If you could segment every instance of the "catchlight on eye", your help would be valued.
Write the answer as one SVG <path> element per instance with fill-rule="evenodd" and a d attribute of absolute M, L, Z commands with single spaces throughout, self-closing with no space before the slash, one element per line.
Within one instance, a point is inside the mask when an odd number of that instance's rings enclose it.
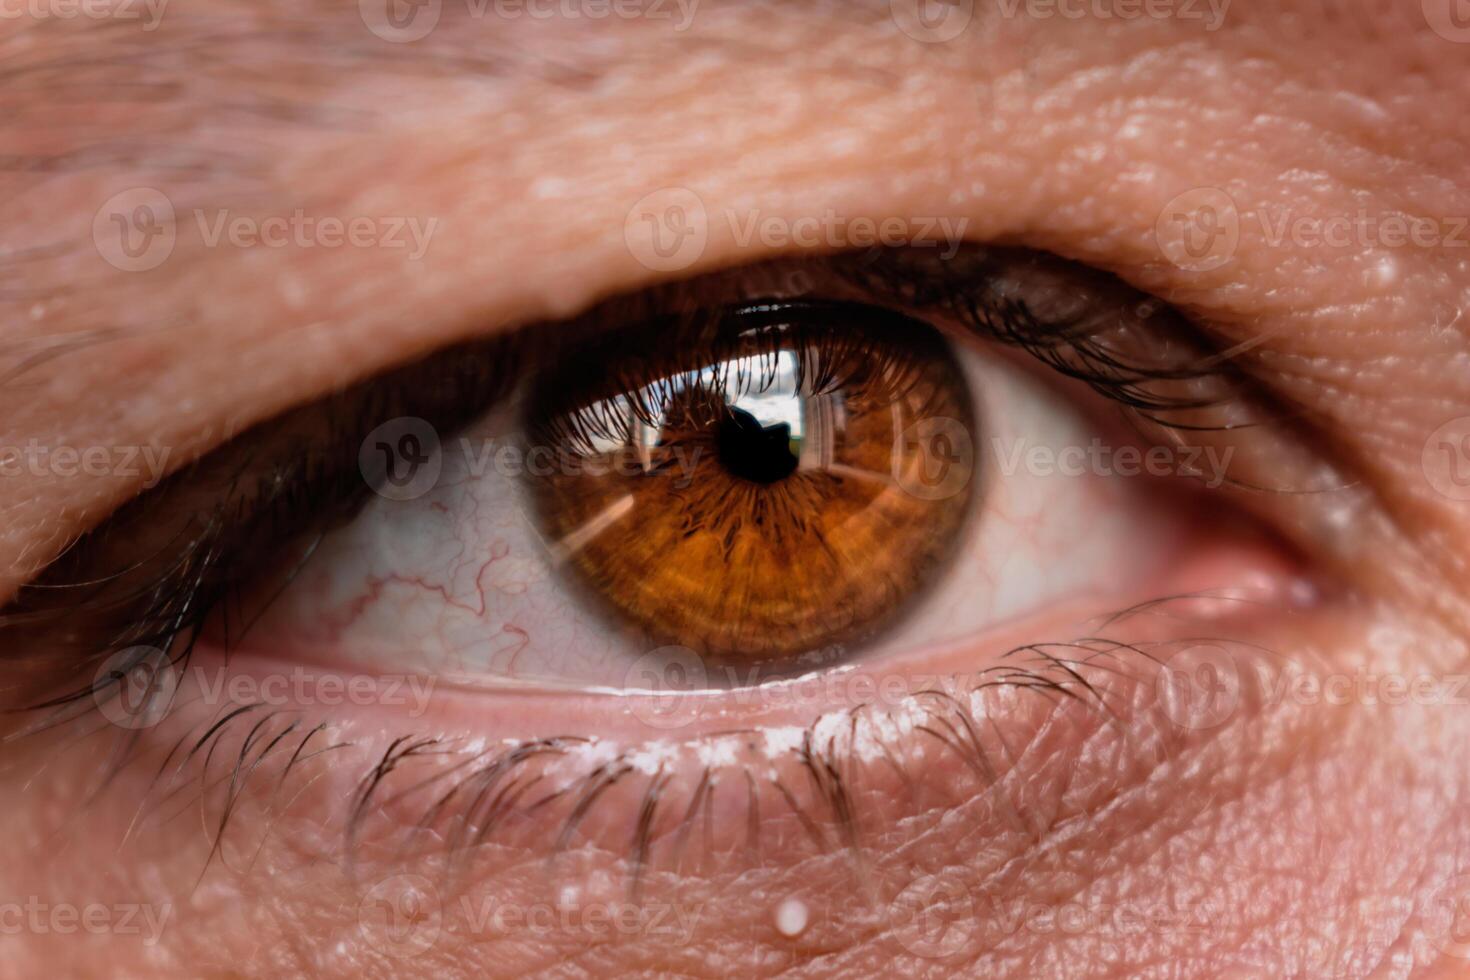
<path fill-rule="evenodd" d="M 547 377 L 530 399 L 526 438 L 556 463 L 526 477 L 533 514 L 554 556 L 615 623 L 639 631 L 652 643 L 677 644 L 725 662 L 794 667 L 808 654 L 861 644 L 891 626 L 950 560 L 979 485 L 967 447 L 975 443 L 976 410 L 964 375 L 944 337 L 926 323 L 873 307 L 839 303 L 770 303 L 723 309 L 697 324 L 650 324 L 649 342 L 578 358 L 575 366 Z"/>

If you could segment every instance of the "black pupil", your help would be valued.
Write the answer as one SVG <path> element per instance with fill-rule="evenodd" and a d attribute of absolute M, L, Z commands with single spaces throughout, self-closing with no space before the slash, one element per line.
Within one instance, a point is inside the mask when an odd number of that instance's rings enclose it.
<path fill-rule="evenodd" d="M 718 444 L 722 464 L 733 476 L 761 484 L 775 483 L 789 476 L 797 467 L 798 459 L 791 449 L 790 427 L 786 422 L 764 427 L 750 412 L 728 405 L 727 412 L 719 427 Z"/>

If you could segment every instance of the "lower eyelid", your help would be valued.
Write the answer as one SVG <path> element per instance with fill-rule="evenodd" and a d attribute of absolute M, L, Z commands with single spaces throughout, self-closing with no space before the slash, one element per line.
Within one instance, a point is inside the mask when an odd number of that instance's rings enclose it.
<path fill-rule="evenodd" d="M 191 833 L 169 823 L 181 787 L 200 785 L 206 821 L 234 809 L 236 825 L 218 824 L 227 855 L 256 848 L 260 829 L 247 813 L 263 807 L 271 826 L 305 821 L 312 831 L 291 841 L 298 859 L 348 861 L 367 886 L 390 875 L 453 867 L 460 888 L 495 881 L 502 854 L 534 855 L 551 862 L 529 887 L 537 891 L 579 882 L 619 898 L 656 896 L 676 876 L 789 875 L 816 860 L 828 868 L 828 892 L 878 903 L 883 884 L 865 871 L 892 859 L 884 843 L 899 825 L 909 841 L 923 842 L 929 830 L 963 825 L 970 839 L 987 842 L 976 857 L 997 873 L 1021 854 L 1080 849 L 1094 862 L 1130 821 L 1185 821 L 1204 799 L 1247 791 L 1250 769 L 1238 766 L 1240 747 L 1268 728 L 1279 751 L 1305 752 L 1329 717 L 1275 697 L 1281 677 L 1302 665 L 1277 652 L 1271 638 L 1313 627 L 1248 612 L 1196 621 L 1184 600 L 1133 613 L 1092 639 L 1022 647 L 1005 657 L 966 651 L 989 668 L 965 675 L 911 672 L 858 707 L 833 708 L 812 721 L 813 695 L 790 690 L 790 706 L 772 705 L 758 719 L 746 708 L 704 702 L 699 726 L 661 727 L 643 718 L 669 718 L 666 705 L 622 698 L 546 711 L 544 698 L 466 696 L 456 717 L 456 693 L 437 689 L 432 711 L 417 714 L 391 699 L 405 694 L 361 686 L 355 704 L 349 677 L 331 686 L 289 670 L 256 672 L 257 686 L 232 683 L 253 668 L 205 659 L 180 689 L 179 710 L 149 734 L 143 751 L 107 791 L 141 816 L 143 833 Z M 205 684 L 220 692 L 268 694 L 266 703 L 240 710 L 232 699 L 211 703 Z M 617 730 L 608 713 L 624 716 L 619 736 L 589 739 L 586 730 Z M 487 718 L 501 731 L 523 733 L 502 742 L 486 736 Z M 799 875 L 782 886 L 799 893 Z"/>

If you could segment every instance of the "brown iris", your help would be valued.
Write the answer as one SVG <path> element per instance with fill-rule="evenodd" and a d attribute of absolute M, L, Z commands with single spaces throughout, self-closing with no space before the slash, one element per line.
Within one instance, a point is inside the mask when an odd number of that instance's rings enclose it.
<path fill-rule="evenodd" d="M 861 643 L 894 622 L 953 554 L 973 491 L 973 407 L 968 387 L 946 341 L 928 324 L 859 303 L 771 303 L 734 307 L 654 323 L 551 377 L 532 400 L 528 437 L 551 463 L 528 479 L 535 512 L 553 551 L 615 622 L 639 631 L 650 645 L 678 644 L 727 663 L 798 665 L 801 655 Z"/>

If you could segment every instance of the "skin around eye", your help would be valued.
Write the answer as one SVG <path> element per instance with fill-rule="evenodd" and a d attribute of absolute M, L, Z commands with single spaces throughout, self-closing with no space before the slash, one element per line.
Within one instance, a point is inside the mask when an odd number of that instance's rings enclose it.
<path fill-rule="evenodd" d="M 1465 371 L 1466 32 L 1451 3 L 971 4 L 705 2 L 673 19 L 593 17 L 601 6 L 422 4 L 375 19 L 374 5 L 187 2 L 144 10 L 29 2 L 5 10 L 2 445 L 121 459 L 105 473 L 45 464 L 0 476 L 0 594 L 25 600 L 0 615 L 5 691 L 34 706 L 32 679 L 84 695 L 85 715 L 3 715 L 28 733 L 0 745 L 0 954 L 16 976 L 834 975 L 1419 977 L 1463 974 L 1469 838 L 1464 666 L 1469 659 L 1461 423 L 1470 410 Z M 187 582 L 244 538 L 266 549 L 302 532 L 291 516 L 343 472 L 359 487 L 358 459 L 271 498 L 235 450 L 291 475 L 291 449 L 233 439 L 247 427 L 469 338 L 532 323 L 549 334 L 600 298 L 747 261 L 855 246 L 891 220 L 912 234 L 1039 247 L 1108 271 L 1182 310 L 1274 397 L 1271 411 L 1145 429 L 1169 445 L 1239 447 L 1224 481 L 1176 522 L 1143 477 L 1041 481 L 1027 460 L 975 502 L 1007 516 L 987 526 L 1009 565 L 951 566 L 870 658 L 754 690 L 624 696 L 538 688 L 630 660 L 595 616 L 511 550 L 448 581 L 393 582 L 351 636 L 277 630 L 276 653 L 196 638 L 165 717 L 142 729 L 90 696 L 117 642 L 150 646 L 196 620 Z M 433 569 L 462 532 L 505 538 L 509 512 L 405 506 L 374 496 L 369 509 L 327 509 L 342 568 Z M 80 537 L 153 482 L 118 449 L 168 450 L 161 477 L 220 447 L 208 493 L 161 495 L 175 520 L 111 526 L 109 557 L 159 556 L 123 580 L 86 574 Z M 1048 399 L 1000 412 L 997 371 L 969 384 L 989 436 L 1012 423 L 1090 471 L 1091 427 L 1053 429 Z M 301 214 L 346 225 L 383 221 L 378 245 L 248 241 L 235 231 Z M 556 637 L 470 631 L 485 598 L 563 627 Z M 533 673 L 536 691 L 453 684 L 456 665 Z M 1293 543 L 1292 557 L 1219 518 L 1238 503 Z M 262 495 L 273 505 L 227 538 L 194 514 L 240 516 Z M 363 590 L 346 578 L 299 607 L 320 612 Z M 432 230 L 424 249 L 393 246 L 392 222 Z M 518 437 L 518 418 L 482 419 L 483 433 Z M 965 600 L 977 580 L 994 608 Z"/>

